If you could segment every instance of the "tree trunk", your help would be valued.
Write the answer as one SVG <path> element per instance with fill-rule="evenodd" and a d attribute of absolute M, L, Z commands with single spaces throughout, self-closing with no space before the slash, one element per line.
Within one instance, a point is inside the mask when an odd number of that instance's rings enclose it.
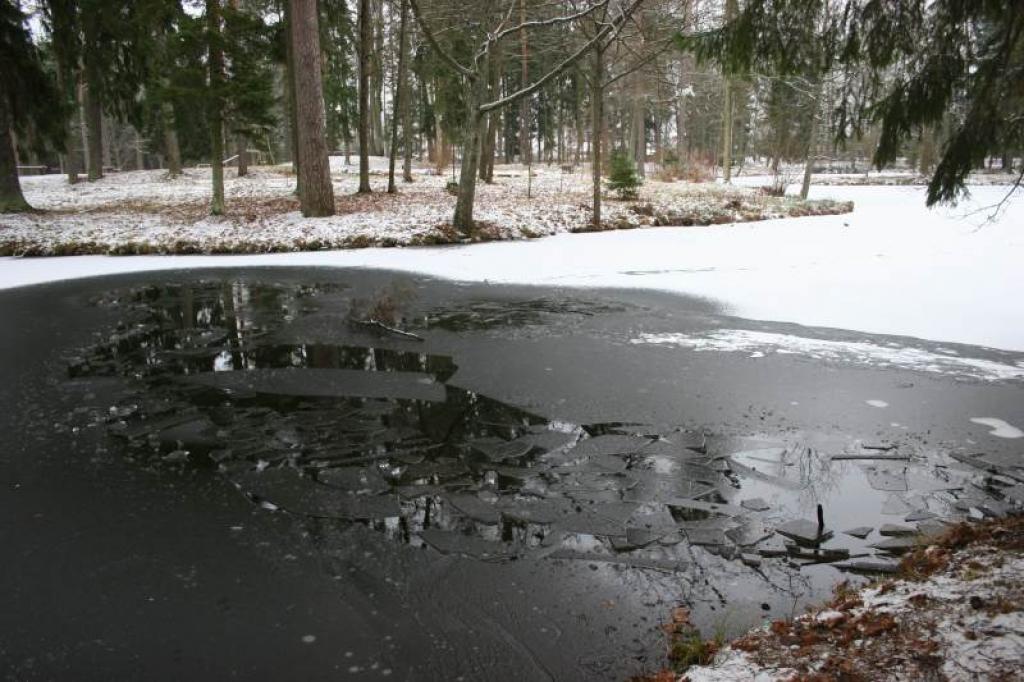
<path fill-rule="evenodd" d="M 370 63 L 371 91 L 370 108 L 371 112 L 370 147 L 374 156 L 384 156 L 384 147 L 383 114 L 384 67 L 383 63 L 385 54 L 383 25 L 384 21 L 383 8 L 384 4 L 383 0 L 373 0 L 371 28 L 373 45 L 370 51 Z"/>
<path fill-rule="evenodd" d="M 18 212 L 32 209 L 25 199 L 21 190 L 17 167 L 17 160 L 13 138 L 11 134 L 11 117 L 6 97 L 0 96 L 0 213 Z"/>
<path fill-rule="evenodd" d="M 358 54 L 359 68 L 359 124 L 358 128 L 359 146 L 359 182 L 358 193 L 368 193 L 372 191 L 369 183 L 370 107 L 370 52 L 372 45 L 372 22 L 370 0 L 359 0 L 358 18 L 359 28 Z"/>
<path fill-rule="evenodd" d="M 74 116 L 70 115 L 67 119 L 65 126 L 67 145 L 66 153 L 62 155 L 63 168 L 69 184 L 75 184 L 79 181 L 78 172 L 78 165 L 73 144 L 74 134 Z M 58 88 L 65 97 L 70 96 L 71 103 L 77 103 L 77 87 L 70 89 L 64 75 L 68 70 L 59 64 L 57 71 Z"/>
<path fill-rule="evenodd" d="M 486 127 L 482 141 L 480 166 L 479 171 L 481 180 L 489 184 L 493 182 L 493 174 L 495 162 L 497 130 L 500 112 L 494 111 L 486 116 Z M 488 97 L 493 99 L 498 97 L 501 56 L 499 52 L 500 44 L 495 47 L 495 52 L 489 56 L 488 67 Z"/>
<path fill-rule="evenodd" d="M 248 141 L 243 133 L 235 135 L 235 152 L 237 168 L 237 176 L 240 177 L 246 176 L 248 172 L 248 157 L 247 153 Z M 233 11 L 237 13 L 240 9 L 240 0 L 229 0 L 230 6 Z"/>
<path fill-rule="evenodd" d="M 407 107 L 404 103 L 407 94 L 405 82 L 406 78 L 405 68 L 406 64 L 406 54 L 408 11 L 408 0 L 401 0 L 399 32 L 399 51 L 397 69 L 397 80 L 394 93 L 393 112 L 391 126 L 391 143 L 389 153 L 389 170 L 388 193 L 396 193 L 395 178 L 395 171 L 398 143 L 398 122 Z"/>
<path fill-rule="evenodd" d="M 220 0 L 206 0 L 207 25 L 209 49 L 209 75 L 210 103 L 209 122 L 211 130 L 211 150 L 212 196 L 210 209 L 211 215 L 222 215 L 224 211 L 223 142 L 223 77 L 224 61 L 221 40 Z"/>
<path fill-rule="evenodd" d="M 812 178 L 814 155 L 813 157 L 814 145 L 814 140 L 816 133 L 816 129 L 817 115 L 812 115 L 808 140 L 806 148 L 804 170 L 800 194 L 801 200 L 807 200 Z"/>
<path fill-rule="evenodd" d="M 145 170 L 145 156 L 144 141 L 140 131 L 135 127 L 135 141 L 136 163 L 136 170 Z"/>
<path fill-rule="evenodd" d="M 242 177 L 247 175 L 249 162 L 247 150 L 248 144 L 247 138 L 243 135 L 237 135 L 236 138 L 237 176 Z"/>
<path fill-rule="evenodd" d="M 81 143 L 83 168 L 88 180 L 88 169 L 89 165 L 88 154 L 88 131 L 87 120 L 85 109 L 85 92 L 84 73 L 80 72 L 78 78 L 77 88 L 78 98 L 78 125 Z"/>
<path fill-rule="evenodd" d="M 808 137 L 805 152 L 805 164 L 803 177 L 800 194 L 801 200 L 807 200 L 809 193 L 813 170 L 814 153 L 817 130 L 822 87 L 820 82 L 816 89 L 816 95 L 809 104 L 810 112 L 810 116 L 808 124 Z"/>
<path fill-rule="evenodd" d="M 463 137 L 463 154 L 460 172 L 459 186 L 453 223 L 454 228 L 464 235 L 470 235 L 474 227 L 473 212 L 480 147 L 486 117 L 478 112 L 478 106 L 483 97 L 481 90 L 486 91 L 486 85 L 480 83 L 478 78 L 468 83 L 465 89 L 467 114 Z"/>
<path fill-rule="evenodd" d="M 103 178 L 103 162 L 102 108 L 99 94 L 98 79 L 95 69 L 87 64 L 85 71 L 86 75 L 86 80 L 83 92 L 83 104 L 85 116 L 85 121 L 87 169 L 87 179 L 92 182 Z"/>
<path fill-rule="evenodd" d="M 591 140 L 592 152 L 591 156 L 592 174 L 592 216 L 591 223 L 594 228 L 600 228 L 602 224 L 601 187 L 602 152 L 602 131 L 604 127 L 603 102 L 603 46 L 597 45 L 593 53 L 593 71 L 591 77 L 591 97 L 592 129 Z"/>
<path fill-rule="evenodd" d="M 676 153 L 677 159 L 681 162 L 684 157 L 686 151 L 685 146 L 684 132 L 685 124 L 685 97 L 681 95 L 677 97 L 675 113 L 676 135 Z"/>
<path fill-rule="evenodd" d="M 295 71 L 295 48 L 291 28 L 293 22 L 291 15 L 291 3 L 286 1 L 284 5 L 286 30 L 285 35 L 286 61 L 286 81 L 284 90 L 286 94 L 289 120 L 292 164 L 296 179 L 296 185 L 295 194 L 301 198 L 302 192 L 302 175 L 300 167 L 300 160 L 298 154 L 298 137 L 297 104 L 295 85 L 296 80 Z"/>
<path fill-rule="evenodd" d="M 412 107 L 412 89 L 410 85 L 408 48 L 410 26 L 408 26 L 408 16 L 403 15 L 402 28 L 400 39 L 400 61 L 402 65 L 400 69 L 400 77 L 403 85 L 400 90 L 403 146 L 403 181 L 407 183 L 413 183 L 412 170 L 413 142 Z M 408 0 L 403 0 L 403 11 L 408 12 Z"/>
<path fill-rule="evenodd" d="M 181 155 L 176 126 L 176 119 L 172 103 L 164 100 L 161 104 L 161 111 L 163 127 L 164 145 L 169 175 L 174 178 L 182 173 L 181 160 Z"/>
<path fill-rule="evenodd" d="M 302 192 L 300 198 L 302 214 L 306 217 L 319 217 L 333 215 L 334 211 L 333 187 L 331 181 L 326 136 L 325 108 L 322 90 L 322 73 L 318 18 L 317 0 L 291 0 L 291 31 L 295 54 L 295 88 L 297 106 L 298 140 L 297 155 L 300 160 L 300 167 Z"/>
<path fill-rule="evenodd" d="M 531 115 L 530 109 L 531 97 L 524 97 L 520 104 L 520 162 L 529 168 L 532 162 Z M 521 31 L 521 87 L 526 87 L 529 81 L 528 44 L 527 31 L 524 27 Z M 526 0 L 520 0 L 520 24 L 526 24 L 526 10 L 525 6 Z"/>
<path fill-rule="evenodd" d="M 732 168 L 733 126 L 733 95 L 731 78 L 727 73 L 724 78 L 722 128 L 722 151 L 723 181 L 727 184 L 731 183 Z M 736 16 L 738 9 L 737 0 L 726 0 L 725 7 L 725 15 L 726 21 L 730 21 Z"/>
<path fill-rule="evenodd" d="M 639 71 L 633 76 L 631 130 L 631 140 L 632 154 L 638 175 L 642 178 L 646 175 L 645 169 L 646 163 L 646 108 L 641 85 L 641 75 Z"/>
<path fill-rule="evenodd" d="M 101 168 L 111 168 L 120 169 L 122 165 L 118 149 L 114 146 L 115 136 L 117 129 L 113 122 L 109 117 L 103 116 L 102 121 L 103 160 Z"/>

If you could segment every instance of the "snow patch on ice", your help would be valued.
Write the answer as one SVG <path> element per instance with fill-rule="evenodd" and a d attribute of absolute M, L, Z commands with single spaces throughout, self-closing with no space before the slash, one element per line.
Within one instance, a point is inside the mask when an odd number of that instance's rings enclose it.
<path fill-rule="evenodd" d="M 885 401 L 877 399 L 870 399 L 865 401 L 868 405 L 873 407 L 880 408 L 885 408 L 889 406 L 889 403 Z"/>
<path fill-rule="evenodd" d="M 797 354 L 819 360 L 892 368 L 971 378 L 988 381 L 1024 380 L 1024 362 L 1009 364 L 987 359 L 964 357 L 896 344 L 881 345 L 868 342 L 828 340 L 776 333 L 734 329 L 723 329 L 701 334 L 667 333 L 646 333 L 630 340 L 635 344 L 674 345 L 701 351 L 738 352 L 772 354 Z M 884 402 L 868 400 L 868 404 L 880 407 L 886 406 Z"/>
<path fill-rule="evenodd" d="M 1012 425 L 1001 419 L 986 417 L 981 417 L 977 418 L 971 418 L 971 422 L 992 428 L 988 435 L 1002 438 L 1013 439 L 1024 437 L 1024 431 Z"/>

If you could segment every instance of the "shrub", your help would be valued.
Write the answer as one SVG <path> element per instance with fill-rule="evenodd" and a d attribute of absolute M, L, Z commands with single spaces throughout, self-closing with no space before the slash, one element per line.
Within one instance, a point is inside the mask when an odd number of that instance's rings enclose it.
<path fill-rule="evenodd" d="M 642 180 L 638 175 L 632 159 L 620 150 L 611 154 L 609 178 L 606 182 L 609 190 L 615 192 L 620 200 L 635 200 L 638 195 L 638 188 L 642 185 Z"/>

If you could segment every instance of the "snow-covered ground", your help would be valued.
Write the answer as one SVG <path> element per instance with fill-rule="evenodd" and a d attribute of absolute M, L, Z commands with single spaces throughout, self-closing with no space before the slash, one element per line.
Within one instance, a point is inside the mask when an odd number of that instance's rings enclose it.
<path fill-rule="evenodd" d="M 37 256 L 81 255 L 257 253 L 456 243 L 462 238 L 450 225 L 456 199 L 445 186 L 453 180 L 448 173 L 417 167 L 413 184 L 402 183 L 399 194 L 386 194 L 386 160 L 374 156 L 371 165 L 372 195 L 357 195 L 358 169 L 337 157 L 331 159 L 336 214 L 311 220 L 301 217 L 290 166 L 252 168 L 246 177 L 238 177 L 232 169 L 225 173 L 225 215 L 210 217 L 211 171 L 191 168 L 172 180 L 161 170 L 114 173 L 99 180 L 70 185 L 59 175 L 25 177 L 22 184 L 27 201 L 41 211 L 0 216 L 0 254 Z M 557 165 L 538 165 L 529 184 L 524 167 L 498 166 L 493 184 L 479 183 L 475 207 L 476 241 L 529 238 L 590 229 L 591 176 L 581 167 L 566 173 Z M 637 201 L 605 201 L 603 227 L 617 230 L 652 225 L 710 225 L 801 215 L 847 213 L 850 206 L 769 196 L 749 188 L 652 180 L 646 182 Z"/>
<path fill-rule="evenodd" d="M 1024 351 L 1024 196 L 1011 201 L 996 222 L 985 222 L 990 211 L 980 209 L 998 202 L 1006 192 L 1005 186 L 972 187 L 973 199 L 955 208 L 925 209 L 923 187 L 864 187 L 813 187 L 812 196 L 855 201 L 853 214 L 701 227 L 648 229 L 587 234 L 564 234 L 536 240 L 427 248 L 392 248 L 234 256 L 89 257 L 0 260 L 0 288 L 71 278 L 132 271 L 233 266 L 356 266 L 394 269 L 465 281 L 566 286 L 643 288 L 696 295 L 720 301 L 736 316 L 971 344 Z"/>
<path fill-rule="evenodd" d="M 993 535 L 958 549 L 948 539 L 917 552 L 905 576 L 839 595 L 830 604 L 786 622 L 776 621 L 746 635 L 721 651 L 711 665 L 689 668 L 680 679 L 689 682 L 731 682 L 738 679 L 764 682 L 815 679 L 905 680 L 940 679 L 958 682 L 1019 679 L 1019 668 L 1024 652 L 1024 592 L 1021 587 L 1024 576 L 1024 558 L 1020 543 L 1020 520 L 1013 520 L 951 531 L 947 538 L 970 533 L 984 534 L 995 528 Z M 924 567 L 926 577 L 914 573 Z"/>

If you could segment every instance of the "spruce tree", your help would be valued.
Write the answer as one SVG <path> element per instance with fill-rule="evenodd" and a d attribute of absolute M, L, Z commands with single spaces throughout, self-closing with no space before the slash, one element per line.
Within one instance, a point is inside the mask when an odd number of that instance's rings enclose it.
<path fill-rule="evenodd" d="M 875 125 L 881 126 L 873 163 L 880 168 L 897 159 L 908 142 L 930 127 L 944 125 L 948 131 L 928 187 L 926 203 L 953 202 L 964 193 L 968 174 L 990 156 L 1002 156 L 1007 149 L 1024 149 L 1024 91 L 1020 86 L 1024 72 L 1024 4 L 1016 0 L 859 0 L 788 2 L 773 0 L 748 0 L 735 18 L 718 29 L 697 35 L 679 35 L 679 46 L 694 52 L 701 61 L 721 63 L 727 73 L 799 74 L 813 77 L 835 72 L 841 79 L 833 124 L 839 144 Z"/>
<path fill-rule="evenodd" d="M 617 150 L 611 154 L 609 176 L 606 183 L 609 190 L 615 192 L 620 200 L 635 200 L 638 195 L 638 190 L 642 183 L 631 155 L 622 150 Z"/>
<path fill-rule="evenodd" d="M 13 212 L 31 210 L 23 195 L 18 175 L 15 135 L 19 143 L 28 140 L 41 151 L 48 147 L 62 150 L 66 133 L 65 123 L 67 111 L 64 100 L 57 88 L 55 79 L 46 71 L 39 51 L 32 41 L 25 16 L 18 7 L 8 2 L 0 2 L 0 212 Z"/>

